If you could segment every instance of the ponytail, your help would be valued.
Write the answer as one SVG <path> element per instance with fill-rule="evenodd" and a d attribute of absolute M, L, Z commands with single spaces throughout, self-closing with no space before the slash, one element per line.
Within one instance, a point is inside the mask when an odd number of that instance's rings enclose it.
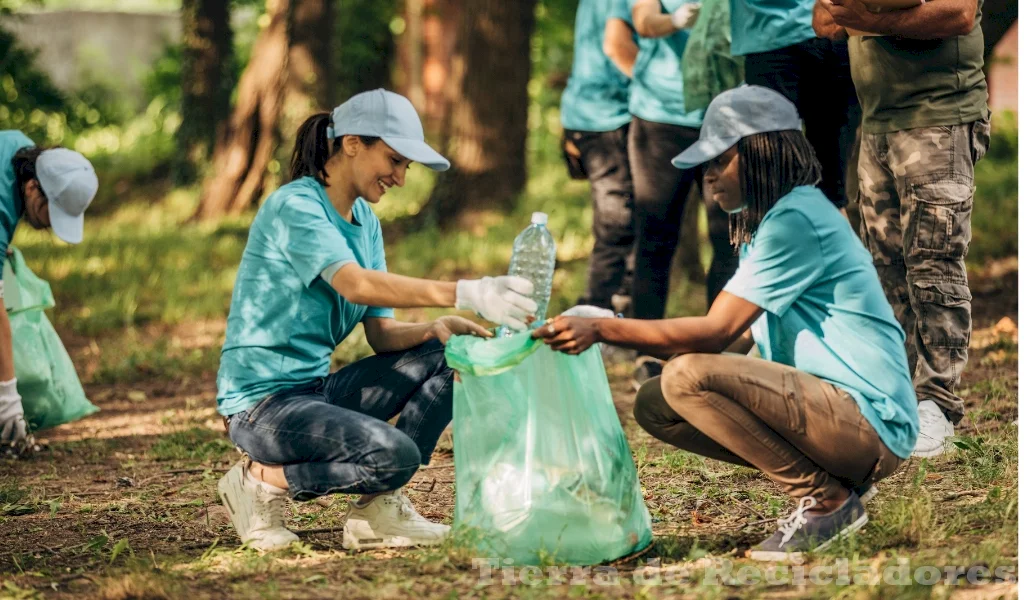
<path fill-rule="evenodd" d="M 340 139 L 332 141 L 328 139 L 327 132 L 331 119 L 330 113 L 323 112 L 312 115 L 299 127 L 291 161 L 291 181 L 307 176 L 312 177 L 325 186 L 327 177 L 325 166 L 328 160 L 341 146 Z"/>
<path fill-rule="evenodd" d="M 337 137 L 333 140 L 328 139 L 327 131 L 331 122 L 331 114 L 325 112 L 312 115 L 299 127 L 291 161 L 290 182 L 309 175 L 326 187 L 327 174 L 325 168 L 327 161 L 342 148 L 342 136 Z M 357 135 L 361 142 L 368 147 L 378 142 L 380 138 L 371 136 Z"/>

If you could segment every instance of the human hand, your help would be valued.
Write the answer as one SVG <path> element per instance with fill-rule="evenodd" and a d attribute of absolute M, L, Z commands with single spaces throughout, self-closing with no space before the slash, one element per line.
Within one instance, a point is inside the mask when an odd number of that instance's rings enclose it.
<path fill-rule="evenodd" d="M 862 31 L 873 32 L 873 26 L 878 16 L 867 9 L 867 5 L 860 0 L 818 0 L 819 4 L 830 14 L 835 24 L 841 27 Z"/>
<path fill-rule="evenodd" d="M 472 335 L 485 338 L 493 337 L 493 333 L 487 329 L 465 318 L 454 315 L 447 315 L 434 320 L 431 326 L 431 332 L 442 344 L 446 344 L 451 336 L 456 335 Z"/>
<path fill-rule="evenodd" d="M 695 24 L 699 15 L 701 7 L 701 3 L 685 3 L 670 15 L 672 23 L 677 29 L 691 29 Z"/>
<path fill-rule="evenodd" d="M 537 311 L 537 303 L 528 297 L 533 291 L 533 283 L 523 277 L 501 276 L 499 277 L 487 277 L 477 280 L 458 280 L 456 291 L 456 308 L 474 311 L 478 315 L 492 322 L 507 326 L 515 330 L 526 329 L 527 318 Z"/>
<path fill-rule="evenodd" d="M 550 320 L 544 325 L 534 330 L 532 334 L 534 338 L 541 339 L 554 350 L 573 355 L 577 355 L 587 350 L 594 344 L 600 341 L 597 329 L 600 319 L 577 317 L 569 317 L 561 315 Z"/>

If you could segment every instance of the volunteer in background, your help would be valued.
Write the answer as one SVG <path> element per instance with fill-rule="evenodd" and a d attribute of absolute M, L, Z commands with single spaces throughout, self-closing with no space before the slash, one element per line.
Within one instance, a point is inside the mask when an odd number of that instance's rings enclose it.
<path fill-rule="evenodd" d="M 921 433 L 913 456 L 930 457 L 942 454 L 953 436 L 954 426 L 964 417 L 964 401 L 955 392 L 966 364 L 972 325 L 969 287 L 965 261 L 971 237 L 975 166 L 988 150 L 990 138 L 990 114 L 984 63 L 980 0 L 933 0 L 908 9 L 879 13 L 870 12 L 860 0 L 837 0 L 816 5 L 815 27 L 822 36 L 844 36 L 843 27 L 869 34 L 850 37 L 849 45 L 853 78 L 863 111 L 862 136 L 858 165 L 862 238 L 870 251 L 887 297 L 907 337 L 906 349 L 917 395 Z"/>
<path fill-rule="evenodd" d="M 874 493 L 872 483 L 892 474 L 913 450 L 918 431 L 916 404 L 903 346 L 904 336 L 887 301 L 868 254 L 842 214 L 816 186 L 822 171 L 793 104 L 776 92 L 760 86 L 744 86 L 720 94 L 709 106 L 699 141 L 672 162 L 682 169 L 704 164 L 704 192 L 730 214 L 731 240 L 742 248 L 739 269 L 704 317 L 650 321 L 559 316 L 534 332 L 555 350 L 578 354 L 598 341 L 670 358 L 662 376 L 646 383 L 638 392 L 634 411 L 638 423 L 656 438 L 697 454 L 761 470 L 798 502 L 796 511 L 779 522 L 779 531 L 751 550 L 751 559 L 784 560 L 824 547 L 864 525 L 868 519 L 863 503 Z M 755 341 L 764 359 L 722 352 L 746 352 Z"/>
<path fill-rule="evenodd" d="M 17 225 L 23 217 L 35 229 L 51 228 L 60 239 L 73 244 L 80 243 L 83 235 L 84 212 L 97 193 L 98 181 L 91 163 L 78 152 L 63 148 L 40 148 L 19 130 L 0 131 L 0 270 L 7 257 L 7 253 Z M 0 279 L 0 446 L 4 451 L 19 454 L 34 447 L 34 441 L 27 427 L 21 398 L 17 391 L 10 322 L 3 304 L 3 283 Z"/>
<path fill-rule="evenodd" d="M 846 175 L 856 142 L 856 130 L 860 121 L 860 109 L 851 75 L 849 50 L 844 37 L 818 38 L 812 26 L 812 14 L 816 0 L 731 0 L 732 53 L 745 58 L 745 79 L 747 84 L 764 86 L 777 91 L 795 104 L 805 125 L 805 133 L 822 167 L 822 179 L 817 186 L 837 206 L 845 209 L 849 200 L 846 193 Z"/>
<path fill-rule="evenodd" d="M 593 205 L 593 224 L 594 247 L 589 262 L 587 290 L 580 303 L 612 309 L 624 311 L 632 287 L 629 280 L 634 244 L 633 187 L 627 150 L 628 129 L 631 118 L 628 109 L 630 80 L 638 50 L 632 25 L 628 0 L 581 0 L 576 13 L 572 72 L 561 100 L 561 120 L 564 131 L 564 148 L 573 177 L 585 177 L 589 180 Z"/>
<path fill-rule="evenodd" d="M 414 161 L 441 172 L 450 163 L 425 143 L 420 120 L 408 99 L 379 89 L 354 96 L 331 113 L 314 114 L 300 127 L 292 157 L 291 180 L 268 197 L 253 220 L 234 287 L 217 381 L 217 410 L 225 416 L 231 440 L 247 454 L 218 484 L 219 494 L 242 541 L 263 551 L 286 546 L 298 538 L 285 527 L 285 497 L 306 500 L 333 493 L 363 494 L 350 508 L 342 540 L 346 549 L 438 543 L 450 528 L 424 520 L 401 490 L 423 463 L 427 465 L 439 437 L 452 418 L 453 372 L 445 363 L 443 345 L 451 335 L 492 335 L 479 325 L 455 315 L 422 324 L 395 321 L 393 308 L 452 307 L 471 310 L 491 321 L 520 329 L 536 309 L 530 281 L 511 276 L 446 282 L 409 278 L 387 272 L 381 226 L 369 205 L 379 203 L 391 187 L 404 185 L 407 170 Z M 329 374 L 331 354 L 360 322 L 374 355 Z"/>
<path fill-rule="evenodd" d="M 673 158 L 697 140 L 704 110 L 685 112 L 683 98 L 682 58 L 688 38 L 688 30 L 696 22 L 700 5 L 679 0 L 631 0 L 633 23 L 641 38 L 630 93 L 629 109 L 633 117 L 629 130 L 628 150 L 634 187 L 634 210 L 636 254 L 632 291 L 632 316 L 639 319 L 663 319 L 665 314 L 673 258 L 678 245 L 681 221 L 691 184 L 699 178 L 699 168 L 679 170 L 667 168 Z M 708 206 L 708 229 L 713 255 L 706 282 L 708 307 L 736 269 L 737 259 L 729 243 L 727 216 L 714 204 Z M 634 377 L 635 386 L 660 373 L 661 363 L 648 357 L 640 357 Z"/>

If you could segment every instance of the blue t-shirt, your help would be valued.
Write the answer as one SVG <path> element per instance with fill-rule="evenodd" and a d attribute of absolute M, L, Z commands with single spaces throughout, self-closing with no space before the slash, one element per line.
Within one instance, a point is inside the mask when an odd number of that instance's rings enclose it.
<path fill-rule="evenodd" d="M 688 30 L 681 30 L 662 38 L 639 38 L 639 51 L 634 68 L 634 76 L 630 92 L 629 110 L 631 114 L 644 120 L 657 123 L 700 128 L 705 110 L 686 112 L 683 100 L 683 82 L 681 61 L 689 35 Z M 669 14 L 683 5 L 687 0 L 661 0 L 662 12 Z M 638 0 L 630 0 L 630 6 L 635 5 Z"/>
<path fill-rule="evenodd" d="M 734 56 L 770 51 L 797 44 L 816 37 L 812 27 L 812 12 L 815 0 L 729 0 L 731 15 L 731 51 Z"/>
<path fill-rule="evenodd" d="M 628 123 L 631 119 L 628 109 L 630 80 L 611 61 L 603 51 L 603 42 L 606 23 L 609 19 L 616 18 L 632 24 L 628 0 L 580 0 L 575 18 L 574 50 L 572 72 L 561 99 L 561 121 L 564 129 L 593 132 L 612 131 Z"/>
<path fill-rule="evenodd" d="M 14 168 L 11 161 L 18 150 L 36 145 L 22 132 L 15 130 L 0 131 L 0 268 L 6 262 L 7 254 L 7 249 L 11 242 L 17 225 L 25 209 L 21 191 L 17 187 Z M 0 269 L 0 277 L 2 277 L 2 269 Z"/>
<path fill-rule="evenodd" d="M 356 263 L 367 269 L 387 271 L 380 222 L 364 200 L 358 198 L 353 208 L 353 223 L 342 218 L 329 202 L 322 184 L 307 176 L 283 186 L 269 196 L 254 218 L 235 282 L 217 379 L 218 412 L 226 416 L 248 409 L 269 394 L 328 375 L 331 354 L 364 317 L 393 318 L 392 308 L 368 307 L 347 302 L 320 274 L 328 265 Z"/>
<path fill-rule="evenodd" d="M 723 289 L 766 310 L 751 329 L 763 358 L 805 371 L 848 392 L 888 448 L 899 457 L 908 458 L 918 436 L 917 403 L 904 346 L 905 336 L 885 296 L 870 256 L 844 217 L 817 188 L 802 185 L 783 197 L 765 216 L 749 245 L 743 247 L 738 270 Z"/>

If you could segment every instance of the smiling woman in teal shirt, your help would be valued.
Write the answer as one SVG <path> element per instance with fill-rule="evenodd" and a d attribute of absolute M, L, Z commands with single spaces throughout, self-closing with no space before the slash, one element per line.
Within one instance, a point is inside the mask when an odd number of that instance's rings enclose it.
<path fill-rule="evenodd" d="M 400 490 L 422 464 L 428 464 L 437 440 L 452 417 L 452 370 L 445 364 L 443 345 L 453 334 L 491 335 L 490 331 L 462 317 L 446 316 L 425 324 L 397 322 L 392 309 L 436 306 L 469 309 L 492 321 L 520 329 L 536 307 L 529 281 L 510 277 L 444 282 L 410 278 L 388 273 L 380 223 L 371 209 L 393 186 L 402 186 L 411 162 L 444 171 L 450 164 L 424 142 L 420 120 L 408 99 L 379 89 L 356 95 L 333 111 L 312 116 L 299 129 L 291 167 L 291 181 L 270 195 L 254 219 L 235 282 L 217 382 L 217 409 L 225 417 L 231 439 L 248 455 L 219 482 L 218 491 L 242 542 L 265 551 L 286 546 L 298 538 L 284 527 L 284 497 L 305 501 L 331 492 L 363 494 L 351 507 L 341 542 L 347 549 L 439 543 L 449 528 L 423 519 Z M 360 322 L 375 355 L 330 374 L 330 355 Z"/>

